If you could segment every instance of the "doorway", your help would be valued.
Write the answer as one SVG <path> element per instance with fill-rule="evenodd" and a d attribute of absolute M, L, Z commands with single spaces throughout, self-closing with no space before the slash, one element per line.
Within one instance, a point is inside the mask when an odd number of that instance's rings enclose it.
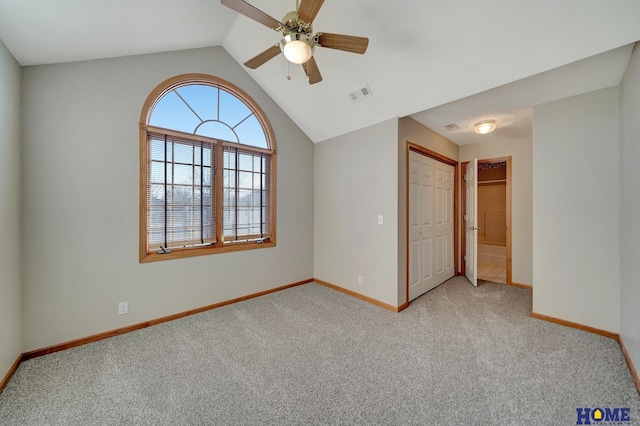
<path fill-rule="evenodd" d="M 511 180 L 512 172 L 511 157 L 501 157 L 489 159 L 478 160 L 477 178 L 478 182 L 478 205 L 476 213 L 478 222 L 476 251 L 477 255 L 477 271 L 478 279 L 512 285 L 512 238 L 511 197 Z M 466 187 L 462 185 L 462 210 L 466 212 Z M 465 259 L 466 254 L 466 235 L 462 233 L 462 258 Z M 462 274 L 465 275 L 465 265 L 462 261 Z M 469 163 L 465 161 L 462 165 L 463 171 Z"/>
<path fill-rule="evenodd" d="M 407 249 L 407 273 L 406 286 L 407 302 L 411 301 L 455 275 L 457 271 L 457 166 L 457 162 L 408 141 L 407 146 L 407 216 L 406 221 Z"/>

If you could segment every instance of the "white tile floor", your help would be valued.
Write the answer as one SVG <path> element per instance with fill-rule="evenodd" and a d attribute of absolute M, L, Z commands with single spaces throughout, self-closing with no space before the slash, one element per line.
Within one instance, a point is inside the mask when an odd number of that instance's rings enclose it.
<path fill-rule="evenodd" d="M 483 280 L 501 283 L 506 283 L 506 265 L 500 265 L 480 263 L 478 265 L 478 278 Z"/>

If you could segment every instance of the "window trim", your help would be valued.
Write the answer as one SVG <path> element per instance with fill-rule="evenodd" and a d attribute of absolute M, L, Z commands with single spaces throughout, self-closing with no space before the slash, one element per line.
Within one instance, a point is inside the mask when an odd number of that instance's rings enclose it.
<path fill-rule="evenodd" d="M 155 87 L 148 96 L 143 105 L 140 116 L 139 125 L 139 154 L 140 164 L 139 173 L 139 262 L 141 263 L 229 252 L 272 247 L 276 246 L 276 177 L 277 153 L 274 134 L 271 126 L 265 114 L 258 104 L 245 92 L 235 85 L 223 79 L 207 74 L 190 73 L 174 76 L 164 81 Z M 252 150 L 269 154 L 271 158 L 269 182 L 270 191 L 269 214 L 269 226 L 271 233 L 269 240 L 261 243 L 254 241 L 233 243 L 220 246 L 191 247 L 182 249 L 172 249 L 170 253 L 161 254 L 147 249 L 147 227 L 148 201 L 147 185 L 149 166 L 149 146 L 147 137 L 148 131 L 159 131 L 177 136 L 184 136 L 184 133 L 149 125 L 148 121 L 154 108 L 163 96 L 170 91 L 187 84 L 217 85 L 243 101 L 255 114 L 265 132 L 267 143 L 270 149 L 260 148 L 228 141 L 214 139 L 198 135 L 192 135 L 203 140 L 214 141 L 218 144 Z M 222 182 L 222 149 L 215 151 L 221 158 L 216 158 L 215 180 Z M 216 220 L 222 220 L 222 216 L 216 215 Z M 223 187 L 215 185 L 218 189 Z"/>

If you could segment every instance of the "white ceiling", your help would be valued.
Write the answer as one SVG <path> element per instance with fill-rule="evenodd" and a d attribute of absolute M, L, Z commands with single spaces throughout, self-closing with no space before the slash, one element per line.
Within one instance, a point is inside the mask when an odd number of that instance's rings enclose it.
<path fill-rule="evenodd" d="M 76 61 L 220 45 L 238 14 L 219 4 L 218 0 L 0 0 L 0 38 L 22 66 Z"/>
<path fill-rule="evenodd" d="M 633 43 L 625 46 L 489 90 L 427 110 L 410 115 L 416 120 L 459 145 L 465 145 L 489 140 L 493 141 L 508 139 L 532 133 L 532 107 L 537 105 L 588 92 L 618 85 L 629 62 L 633 48 Z M 474 132 L 474 124 L 484 119 L 495 119 L 497 126 L 496 130 L 488 135 L 479 135 Z M 445 126 L 452 123 L 458 126 L 459 130 L 451 131 Z"/>
<path fill-rule="evenodd" d="M 280 55 L 256 70 L 246 70 L 315 143 L 391 118 L 410 115 L 459 144 L 471 143 L 479 140 L 442 131 L 443 124 L 456 123 L 463 128 L 478 117 L 493 113 L 503 124 L 510 122 L 515 133 L 530 129 L 530 107 L 538 103 L 617 84 L 629 49 L 595 57 L 570 72 L 560 70 L 495 90 L 491 90 L 640 40 L 640 0 L 485 0 L 480 7 L 475 0 L 440 1 L 432 0 L 326 0 L 314 23 L 314 30 L 370 37 L 369 51 L 363 56 L 318 47 L 315 56 L 324 79 L 320 84 L 308 85 L 300 66 L 291 66 L 291 80 L 287 80 L 288 64 Z M 0 0 L 0 37 L 22 66 L 54 63 L 218 45 L 222 45 L 240 64 L 280 40 L 277 33 L 228 9 L 215 0 Z M 295 0 L 250 0 L 251 4 L 278 19 L 294 8 Z M 347 93 L 367 83 L 374 95 L 354 104 Z M 510 135 L 502 126 L 502 136 Z"/>

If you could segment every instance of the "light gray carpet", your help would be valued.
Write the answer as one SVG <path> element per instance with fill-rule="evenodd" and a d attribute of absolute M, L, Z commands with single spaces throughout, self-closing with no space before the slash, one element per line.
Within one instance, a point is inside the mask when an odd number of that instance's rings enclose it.
<path fill-rule="evenodd" d="M 22 363 L 0 398 L 0 425 L 252 425 L 256 424 L 299 425 L 315 424 L 482 425 L 575 425 L 577 407 L 630 407 L 633 424 L 640 424 L 640 399 L 618 343 L 611 339 L 530 318 L 531 291 L 489 282 L 475 289 L 464 278 L 454 278 L 418 299 L 399 315 L 316 284 L 308 284 Z"/>

